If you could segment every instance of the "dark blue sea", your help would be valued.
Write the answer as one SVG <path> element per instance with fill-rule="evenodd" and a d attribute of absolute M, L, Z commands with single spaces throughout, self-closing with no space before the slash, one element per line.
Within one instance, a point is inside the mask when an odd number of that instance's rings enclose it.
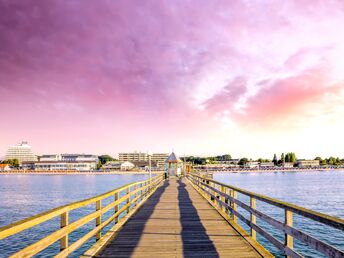
<path fill-rule="evenodd" d="M 0 175 L 0 227 L 28 217 L 55 207 L 94 196 L 108 191 L 128 183 L 147 179 L 147 175 Z M 314 172 L 290 172 L 284 173 L 280 172 L 236 174 L 237 173 L 215 174 L 214 179 L 229 184 L 285 201 L 289 202 L 338 217 L 344 218 L 344 171 Z M 12 253 L 36 241 L 59 228 L 59 217 L 32 229 L 27 230 L 17 235 L 0 241 L 0 257 L 7 257 Z M 341 249 L 344 249 L 344 233 L 331 228 L 294 215 L 294 225 L 298 228 Z M 283 211 L 257 201 L 257 208 L 277 219 L 283 221 Z M 70 243 L 76 240 L 94 226 L 94 222 L 91 222 L 69 236 Z M 295 241 L 296 250 L 301 252 L 306 257 L 324 257 Z M 57 242 L 35 257 L 50 257 L 56 255 L 59 249 L 59 243 Z M 95 207 L 91 205 L 86 208 L 70 213 L 70 220 L 73 221 L 83 215 L 94 211 Z M 284 235 L 257 219 L 258 224 L 282 241 Z M 268 250 L 278 257 L 282 257 L 279 251 L 261 237 L 257 237 Z M 69 257 L 78 257 L 94 243 L 94 237 L 89 242 Z M 241 197 L 245 201 L 249 200 Z"/>

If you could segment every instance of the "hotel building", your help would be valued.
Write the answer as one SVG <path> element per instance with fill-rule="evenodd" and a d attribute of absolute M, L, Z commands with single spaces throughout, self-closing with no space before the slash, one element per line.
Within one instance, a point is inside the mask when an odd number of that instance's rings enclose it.
<path fill-rule="evenodd" d="M 20 164 L 25 161 L 37 161 L 37 156 L 32 153 L 31 146 L 25 141 L 24 141 L 17 145 L 10 146 L 7 151 L 5 157 L 6 161 L 8 159 L 16 159 L 18 160 Z"/>
<path fill-rule="evenodd" d="M 149 161 L 149 156 L 147 153 L 139 152 L 133 152 L 131 153 L 119 153 L 119 160 L 120 162 L 124 162 L 128 161 L 133 162 Z M 165 162 L 169 155 L 166 153 L 153 153 L 151 157 L 151 161 L 156 163 L 158 167 L 165 167 Z"/>
<path fill-rule="evenodd" d="M 297 166 L 302 168 L 303 166 L 303 168 L 310 167 L 316 167 L 320 166 L 320 161 L 318 160 L 298 160 L 297 162 Z"/>
<path fill-rule="evenodd" d="M 148 155 L 147 153 L 139 152 L 133 152 L 131 153 L 119 153 L 119 160 L 120 162 L 133 161 L 148 161 Z"/>
<path fill-rule="evenodd" d="M 41 170 L 39 171 L 46 170 L 50 171 L 57 170 L 69 170 L 86 171 L 95 170 L 99 161 L 98 156 L 94 155 L 82 154 L 56 154 L 52 155 L 45 155 L 41 156 L 40 161 L 34 163 L 34 170 Z"/>

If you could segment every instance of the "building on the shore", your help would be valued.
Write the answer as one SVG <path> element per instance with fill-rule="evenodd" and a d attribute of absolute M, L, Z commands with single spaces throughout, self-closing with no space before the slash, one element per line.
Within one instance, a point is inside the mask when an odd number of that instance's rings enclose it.
<path fill-rule="evenodd" d="M 149 162 L 149 158 L 150 156 L 148 153 L 140 152 L 134 152 L 128 153 L 130 152 L 126 153 L 119 153 L 119 161 L 122 162 L 128 161 L 134 163 L 135 165 L 135 162 Z M 152 167 L 156 167 L 163 168 L 165 167 L 165 162 L 169 155 L 166 153 L 154 153 L 151 155 L 151 160 L 155 165 L 152 164 Z"/>
<path fill-rule="evenodd" d="M 248 162 L 243 166 L 246 168 L 252 168 L 250 169 L 254 168 L 258 168 L 259 166 L 259 162 L 254 161 L 250 161 Z"/>
<path fill-rule="evenodd" d="M 275 164 L 272 162 L 260 162 L 259 165 L 260 168 L 271 168 L 275 167 Z"/>
<path fill-rule="evenodd" d="M 37 161 L 37 156 L 32 153 L 31 146 L 25 141 L 24 141 L 19 144 L 10 146 L 7 151 L 5 157 L 6 160 L 11 159 L 16 159 L 18 160 L 20 164 L 25 161 Z"/>
<path fill-rule="evenodd" d="M 35 162 L 34 166 L 36 171 L 62 171 L 66 170 L 85 171 L 91 171 L 96 169 L 97 167 L 97 163 L 93 161 L 37 161 L 39 162 Z"/>
<path fill-rule="evenodd" d="M 135 152 L 137 151 L 129 153 L 120 153 L 118 154 L 119 160 L 120 162 L 131 161 L 148 161 L 148 155 L 147 153 L 139 152 Z"/>
<path fill-rule="evenodd" d="M 89 171 L 97 169 L 97 165 L 99 161 L 98 156 L 89 154 L 50 154 L 48 155 L 42 155 L 39 161 L 31 162 L 33 161 L 26 161 L 21 164 L 21 168 L 25 170 L 48 171 L 62 171 L 66 170 L 85 171 Z"/>
<path fill-rule="evenodd" d="M 294 163 L 292 162 L 284 162 L 282 165 L 283 168 L 293 168 L 294 167 Z"/>
<path fill-rule="evenodd" d="M 121 162 L 117 161 L 109 161 L 105 163 L 101 168 L 103 170 L 120 170 L 121 168 Z"/>
<path fill-rule="evenodd" d="M 299 159 L 301 160 L 297 160 L 297 166 L 301 168 L 305 168 L 316 167 L 320 166 L 320 161 L 318 160 L 307 160 Z"/>
<path fill-rule="evenodd" d="M 0 172 L 4 172 L 12 170 L 11 169 L 11 168 L 9 164 L 0 164 Z"/>
<path fill-rule="evenodd" d="M 156 167 L 160 168 L 164 168 L 165 166 L 165 162 L 169 155 L 168 153 L 153 153 L 151 158 L 152 162 L 156 162 Z"/>
<path fill-rule="evenodd" d="M 135 168 L 135 166 L 132 162 L 128 161 L 126 161 L 122 163 L 120 167 L 120 169 L 126 171 L 131 170 Z"/>

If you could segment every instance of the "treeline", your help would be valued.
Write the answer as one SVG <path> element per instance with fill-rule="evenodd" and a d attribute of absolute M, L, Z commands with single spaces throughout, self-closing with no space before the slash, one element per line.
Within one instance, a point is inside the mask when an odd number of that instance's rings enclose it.
<path fill-rule="evenodd" d="M 227 154 L 225 154 L 223 155 L 214 156 L 204 157 L 191 156 L 185 157 L 181 157 L 182 160 L 188 162 L 190 162 L 196 165 L 201 165 L 210 164 L 214 163 L 218 161 L 228 161 L 232 160 L 232 159 L 231 155 Z"/>
<path fill-rule="evenodd" d="M 338 166 L 343 165 L 343 160 L 342 160 L 338 157 L 332 157 L 323 159 L 320 157 L 316 157 L 315 160 L 319 160 L 321 166 L 322 165 L 333 165 Z"/>

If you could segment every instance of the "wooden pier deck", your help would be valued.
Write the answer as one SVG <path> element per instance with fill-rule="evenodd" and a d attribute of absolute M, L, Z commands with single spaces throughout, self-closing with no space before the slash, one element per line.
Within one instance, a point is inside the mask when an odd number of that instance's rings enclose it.
<path fill-rule="evenodd" d="M 172 179 L 164 181 L 162 185 L 127 222 L 118 233 L 116 237 L 103 250 L 97 257 L 191 257 L 261 257 L 257 251 L 211 206 L 208 201 L 199 194 L 186 179 Z"/>

